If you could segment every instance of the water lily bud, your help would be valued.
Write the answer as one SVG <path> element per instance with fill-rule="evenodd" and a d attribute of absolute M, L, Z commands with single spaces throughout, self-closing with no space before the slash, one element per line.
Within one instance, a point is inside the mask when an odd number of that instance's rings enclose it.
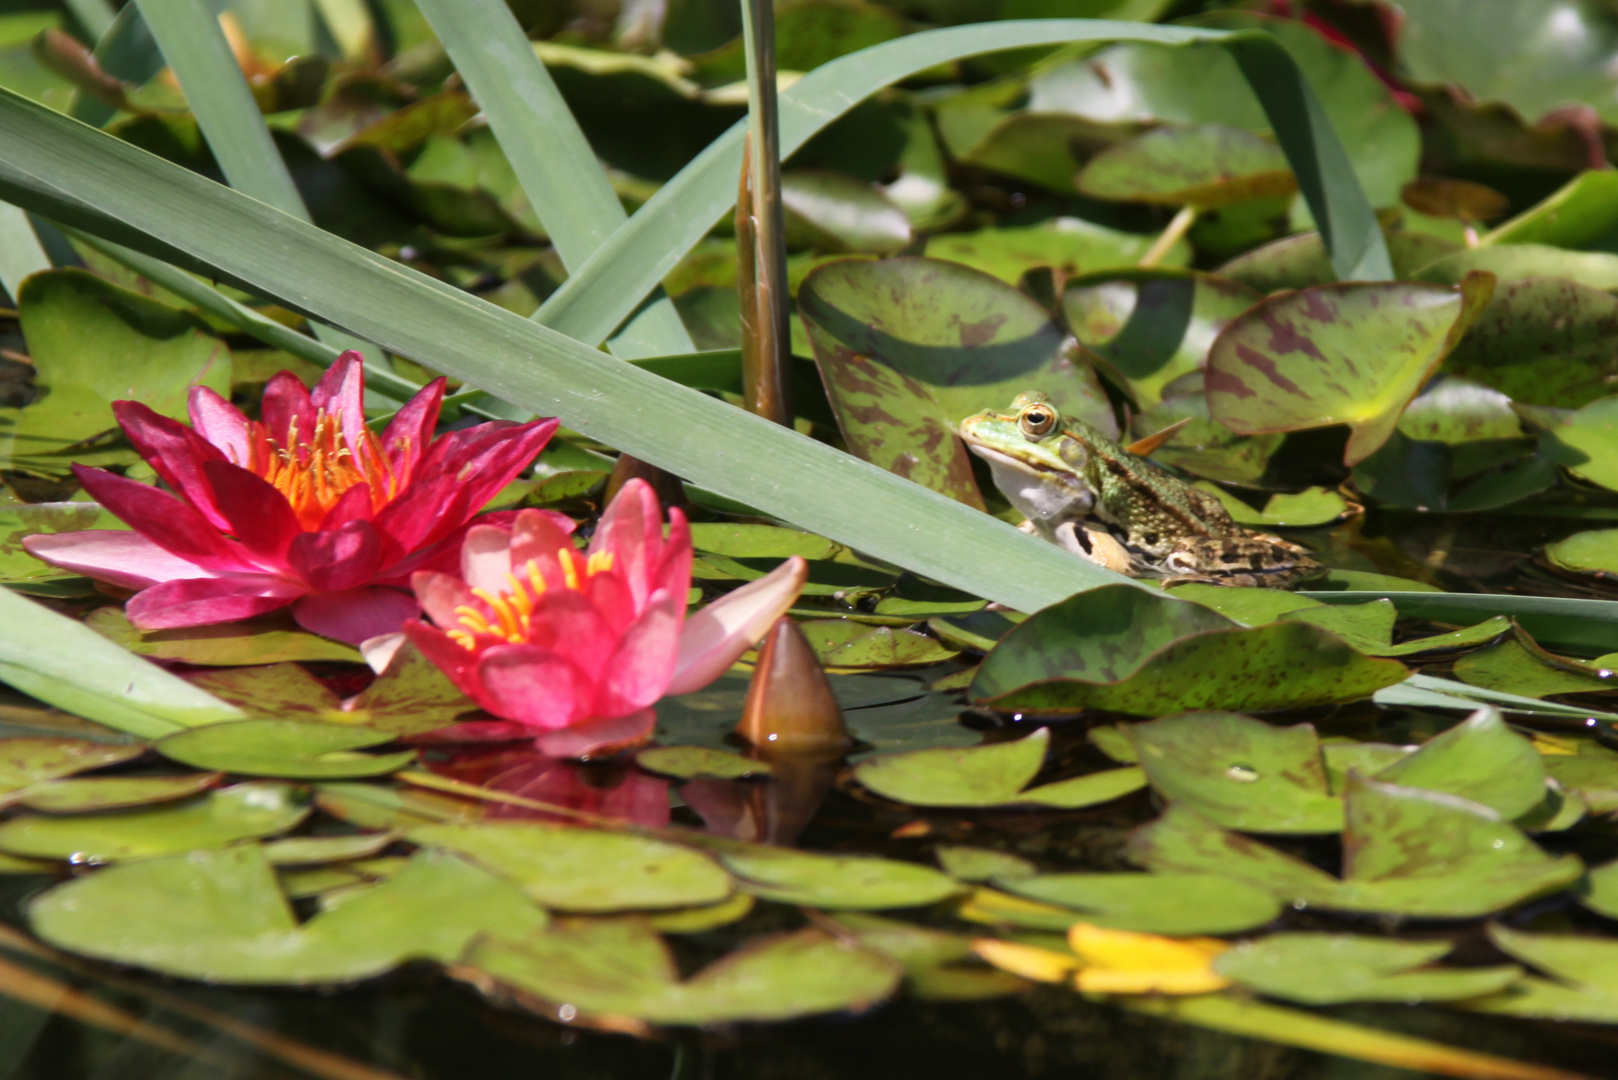
<path fill-rule="evenodd" d="M 763 756 L 840 757 L 850 741 L 837 700 L 814 652 L 794 620 L 784 616 L 777 620 L 764 639 L 737 732 Z"/>

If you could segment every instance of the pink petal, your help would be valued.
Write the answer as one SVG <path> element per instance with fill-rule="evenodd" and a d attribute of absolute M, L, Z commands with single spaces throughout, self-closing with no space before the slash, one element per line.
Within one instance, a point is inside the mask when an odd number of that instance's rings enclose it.
<path fill-rule="evenodd" d="M 674 599 L 662 594 L 656 597 L 646 610 L 621 638 L 611 657 L 603 668 L 594 711 L 599 715 L 612 716 L 646 708 L 662 697 L 669 681 L 680 646 L 680 620 Z"/>
<path fill-rule="evenodd" d="M 573 546 L 570 536 L 575 526 L 571 520 L 552 512 L 533 510 L 524 510 L 519 512 L 513 525 L 511 537 L 510 563 L 515 572 L 526 575 L 526 567 L 531 561 L 535 564 L 541 578 L 549 588 L 559 589 L 565 586 L 557 553 L 564 548 L 572 550 Z M 559 516 L 566 522 L 566 528 L 557 520 Z"/>
<path fill-rule="evenodd" d="M 478 660 L 477 672 L 489 701 L 484 707 L 497 716 L 545 730 L 564 728 L 586 716 L 595 688 L 590 677 L 567 659 L 534 645 L 508 644 L 487 649 Z"/>
<path fill-rule="evenodd" d="M 512 533 L 498 526 L 478 524 L 468 530 L 463 541 L 461 569 L 463 579 L 472 589 L 481 589 L 492 594 L 498 594 L 510 591 L 506 577 L 514 569 L 511 557 Z"/>
<path fill-rule="evenodd" d="M 212 490 L 204 472 L 207 462 L 224 460 L 222 453 L 195 432 L 176 421 L 158 414 L 145 405 L 134 401 L 113 402 L 113 412 L 130 443 L 153 468 L 159 477 L 195 508 L 216 528 L 226 528 L 225 520 L 215 508 Z"/>
<path fill-rule="evenodd" d="M 260 414 L 262 422 L 271 438 L 283 446 L 287 445 L 289 431 L 295 422 L 300 436 L 307 437 L 314 431 L 315 413 L 308 391 L 298 379 L 289 372 L 281 371 L 269 380 L 262 399 Z"/>
<path fill-rule="evenodd" d="M 296 584 L 266 575 L 240 574 L 217 578 L 168 581 L 143 590 L 127 603 L 126 612 L 132 623 L 141 631 L 217 624 L 255 617 L 281 608 L 292 602 L 302 591 Z"/>
<path fill-rule="evenodd" d="M 622 576 L 615 572 L 597 573 L 590 578 L 588 584 L 588 595 L 592 604 L 615 633 L 623 633 L 641 613 L 637 608 L 629 586 Z"/>
<path fill-rule="evenodd" d="M 196 510 L 176 496 L 102 470 L 75 465 L 74 472 L 82 485 L 102 506 L 132 528 L 174 555 L 212 573 L 255 572 L 260 569 L 249 560 L 244 552 L 228 540 Z"/>
<path fill-rule="evenodd" d="M 459 723 L 431 731 L 403 737 L 400 741 L 416 745 L 450 745 L 470 743 L 498 743 L 530 739 L 532 732 L 527 726 L 510 721 L 490 720 L 474 720 Z"/>
<path fill-rule="evenodd" d="M 480 515 L 448 534 L 442 539 L 412 552 L 403 550 L 385 533 L 381 534 L 383 546 L 383 567 L 375 583 L 407 586 L 412 573 L 428 570 L 451 574 L 460 574 L 460 550 L 467 530 L 478 524 L 500 525 L 509 528 L 516 515 L 517 511 L 496 511 Z"/>
<path fill-rule="evenodd" d="M 221 452 L 225 459 L 245 467 L 249 462 L 251 454 L 250 430 L 246 417 L 213 389 L 203 386 L 193 386 L 189 393 L 189 412 L 195 432 Z"/>
<path fill-rule="evenodd" d="M 655 572 L 652 582 L 652 590 L 663 589 L 675 596 L 684 596 L 690 587 L 693 557 L 691 536 L 689 524 L 683 512 L 677 508 L 669 508 L 670 523 L 667 537 L 663 545 L 663 559 L 661 567 Z"/>
<path fill-rule="evenodd" d="M 447 381 L 441 377 L 432 381 L 406 403 L 391 420 L 380 440 L 389 464 L 401 491 L 412 482 L 416 464 L 423 458 L 432 442 Z"/>
<path fill-rule="evenodd" d="M 415 597 L 395 588 L 367 587 L 304 596 L 293 607 L 293 617 L 305 630 L 355 645 L 377 636 L 398 632 L 404 623 L 420 614 Z"/>
<path fill-rule="evenodd" d="M 556 757 L 582 758 L 604 756 L 619 749 L 641 744 L 649 740 L 655 728 L 656 715 L 654 710 L 648 708 L 626 716 L 591 719 L 566 728 L 536 735 L 533 746 L 542 753 Z"/>
<path fill-rule="evenodd" d="M 363 410 L 364 380 L 363 357 L 357 350 L 347 350 L 341 354 L 319 381 L 310 395 L 310 404 L 314 409 L 338 420 L 344 438 L 351 448 L 360 446 L 365 440 L 365 420 Z"/>
<path fill-rule="evenodd" d="M 321 521 L 319 531 L 330 531 L 338 529 L 352 521 L 370 521 L 373 516 L 373 504 L 370 484 L 360 481 L 343 493 Z"/>
<path fill-rule="evenodd" d="M 288 547 L 304 533 L 297 517 L 283 494 L 265 480 L 244 468 L 217 459 L 204 464 L 204 474 L 213 492 L 215 505 L 227 528 L 247 552 L 268 569 L 284 569 Z"/>
<path fill-rule="evenodd" d="M 807 578 L 808 563 L 799 556 L 793 556 L 766 576 L 733 591 L 687 618 L 680 635 L 679 653 L 666 694 L 679 695 L 699 689 L 720 676 L 793 605 Z"/>
<path fill-rule="evenodd" d="M 587 597 L 570 590 L 560 590 L 547 593 L 530 617 L 528 642 L 567 660 L 593 680 L 597 679 L 617 646 L 619 635 L 601 615 Z"/>
<path fill-rule="evenodd" d="M 491 703 L 477 675 L 476 664 L 477 654 L 460 647 L 444 633 L 413 619 L 405 622 L 400 629 L 412 645 L 451 680 L 460 689 L 485 709 L 490 709 Z"/>
<path fill-rule="evenodd" d="M 652 590 L 652 574 L 661 564 L 661 509 L 653 488 L 643 480 L 636 478 L 626 482 L 604 512 L 589 545 L 589 553 L 610 552 L 613 558 L 613 570 L 625 580 L 637 609 L 643 609 Z"/>
<path fill-rule="evenodd" d="M 447 629 L 456 625 L 458 621 L 457 608 L 463 606 L 481 607 L 467 585 L 459 579 L 447 574 L 428 571 L 418 571 L 412 577 L 412 586 L 420 606 L 440 629 Z"/>
<path fill-rule="evenodd" d="M 286 559 L 288 567 L 306 582 L 312 590 L 323 592 L 340 592 L 369 583 L 379 564 L 380 544 L 376 531 L 368 521 L 352 521 L 336 530 L 302 533 L 288 546 Z"/>
<path fill-rule="evenodd" d="M 171 553 L 139 534 L 123 530 L 86 530 L 53 534 L 39 534 L 23 538 L 22 545 L 28 553 L 51 565 L 76 572 L 123 588 L 142 589 L 169 580 L 210 578 L 218 576 Z"/>

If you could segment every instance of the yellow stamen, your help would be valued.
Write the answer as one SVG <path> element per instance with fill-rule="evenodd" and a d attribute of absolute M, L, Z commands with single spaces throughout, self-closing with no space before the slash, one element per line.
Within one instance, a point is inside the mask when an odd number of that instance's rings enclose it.
<path fill-rule="evenodd" d="M 283 493 L 306 531 L 315 529 L 346 492 L 359 483 L 368 483 L 373 510 L 379 510 L 399 494 L 400 484 L 376 435 L 365 428 L 358 447 L 351 446 L 341 430 L 340 418 L 318 411 L 313 431 L 306 436 L 300 431 L 296 416 L 289 422 L 284 439 L 279 440 L 260 423 L 253 424 L 250 436 L 250 457 L 245 466 Z"/>
<path fill-rule="evenodd" d="M 509 591 L 496 594 L 482 588 L 474 588 L 470 591 L 486 611 L 466 604 L 454 608 L 458 626 L 446 631 L 451 640 L 468 651 L 476 651 L 479 637 L 493 637 L 510 643 L 522 643 L 529 640 L 532 616 L 548 587 L 535 561 L 531 560 L 517 573 L 506 573 L 505 578 Z M 612 552 L 597 552 L 583 560 L 571 546 L 558 549 L 557 558 L 566 586 L 577 592 L 596 574 L 610 571 L 614 561 Z"/>

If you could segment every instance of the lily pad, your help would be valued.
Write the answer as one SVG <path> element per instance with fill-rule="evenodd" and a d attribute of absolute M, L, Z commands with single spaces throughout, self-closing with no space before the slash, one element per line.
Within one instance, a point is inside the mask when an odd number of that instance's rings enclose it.
<path fill-rule="evenodd" d="M 911 226 L 907 215 L 875 186 L 850 175 L 827 170 L 794 170 L 784 173 L 780 182 L 788 242 L 828 252 L 865 252 L 886 256 L 904 247 L 911 241 Z"/>
<path fill-rule="evenodd" d="M 1378 781 L 1452 794 L 1490 808 L 1506 819 L 1516 819 L 1545 801 L 1545 768 L 1531 742 L 1508 727 L 1497 708 L 1482 708 L 1462 722 L 1428 740 L 1416 751 L 1375 772 Z"/>
<path fill-rule="evenodd" d="M 725 900 L 715 904 L 651 913 L 644 916 L 648 924 L 657 931 L 668 934 L 696 934 L 731 924 L 747 916 L 756 906 L 755 898 L 749 894 L 738 892 Z"/>
<path fill-rule="evenodd" d="M 178 776 L 97 778 L 49 781 L 35 785 L 22 792 L 19 801 L 23 806 L 46 813 L 73 814 L 106 811 L 188 798 L 199 794 L 218 783 L 222 776 L 218 773 L 198 773 Z"/>
<path fill-rule="evenodd" d="M 1215 960 L 1215 969 L 1239 985 L 1271 996 L 1313 1005 L 1328 1005 L 1362 1001 L 1407 1003 L 1460 1000 L 1495 992 L 1517 981 L 1524 972 L 1516 965 L 1462 968 L 1432 968 L 1427 966 L 1451 952 L 1449 941 L 1421 942 L 1327 933 L 1277 933 L 1256 941 L 1242 942 Z"/>
<path fill-rule="evenodd" d="M 353 753 L 358 749 L 392 741 L 392 735 L 363 728 L 295 720 L 251 719 L 194 727 L 162 738 L 153 746 L 165 756 L 193 767 L 240 774 L 305 779 L 336 779 L 379 775 L 394 772 L 416 760 L 415 750 L 379 755 Z"/>
<path fill-rule="evenodd" d="M 1133 435 L 1144 438 L 1184 420 L 1188 423 L 1152 454 L 1153 460 L 1211 480 L 1250 486 L 1265 483 L 1273 461 L 1287 438 L 1280 434 L 1250 436 L 1238 435 L 1210 417 L 1207 400 L 1203 390 L 1203 375 L 1199 370 L 1182 377 L 1164 388 L 1167 396 L 1157 405 L 1140 414 L 1134 421 Z"/>
<path fill-rule="evenodd" d="M 1243 254 L 1220 266 L 1214 273 L 1265 294 L 1331 284 L 1337 279 L 1319 233 L 1307 232 L 1272 241 Z M 1459 245 L 1428 233 L 1405 231 L 1385 232 L 1384 237 L 1397 279 L 1411 278 L 1417 270 L 1459 250 Z"/>
<path fill-rule="evenodd" d="M 1564 249 L 1606 249 L 1618 227 L 1618 176 L 1605 169 L 1586 169 L 1539 202 L 1491 231 L 1483 240 L 1483 246 L 1535 244 Z"/>
<path fill-rule="evenodd" d="M 1463 250 L 1441 258 L 1423 268 L 1414 275 L 1415 279 L 1446 284 L 1457 284 L 1472 270 L 1484 270 L 1494 274 L 1501 285 L 1535 279 L 1560 279 L 1599 290 L 1618 289 L 1618 255 L 1601 252 L 1580 252 L 1541 244 L 1511 243 Z M 1480 325 L 1490 319 L 1486 313 Z"/>
<path fill-rule="evenodd" d="M 1099 153 L 1080 172 L 1076 182 L 1083 193 L 1099 198 L 1213 209 L 1255 198 L 1289 195 L 1298 188 L 1284 154 L 1275 143 L 1241 129 L 1207 124 L 1184 127 L 1162 127 Z"/>
<path fill-rule="evenodd" d="M 1121 584 L 1082 592 L 1035 614 L 1008 633 L 986 657 L 968 692 L 973 701 L 999 709 L 1038 714 L 1068 712 L 1089 708 L 1151 716 L 1195 709 L 1257 710 L 1354 700 L 1406 678 L 1407 670 L 1396 662 L 1365 657 L 1328 631 L 1292 620 L 1246 629 L 1203 607 Z"/>
<path fill-rule="evenodd" d="M 960 651 L 936 638 L 901 628 L 867 626 L 847 620 L 808 620 L 799 625 L 822 664 L 828 671 L 845 672 L 924 666 L 948 660 Z"/>
<path fill-rule="evenodd" d="M 1067 873 L 998 879 L 995 884 L 1012 894 L 1073 910 L 1073 919 L 1109 928 L 1170 935 L 1238 933 L 1270 922 L 1280 914 L 1281 902 L 1265 890 L 1233 878 L 1205 874 Z"/>
<path fill-rule="evenodd" d="M 939 862 L 946 873 L 962 881 L 979 882 L 993 879 L 1029 876 L 1039 872 L 1033 863 L 1019 856 L 1003 851 L 954 845 L 940 845 L 934 850 Z"/>
<path fill-rule="evenodd" d="M 124 864 L 71 881 L 42 895 L 28 907 L 32 927 L 45 941 L 72 952 L 189 978 L 231 983 L 288 984 L 346 982 L 374 976 L 416 957 L 452 963 L 475 935 L 496 931 L 510 933 L 545 926 L 546 915 L 507 882 L 449 855 L 424 851 L 392 878 L 299 926 L 277 885 L 273 869 L 259 847 L 244 846 Z"/>
<path fill-rule="evenodd" d="M 438 825 L 410 828 L 407 834 L 412 841 L 454 851 L 515 883 L 531 898 L 548 907 L 577 912 L 601 912 L 679 908 L 721 902 L 734 891 L 730 877 L 702 852 L 635 835 L 533 822 L 492 822 L 474 825 Z"/>
<path fill-rule="evenodd" d="M 270 781 L 250 781 L 220 789 L 198 799 L 176 805 L 83 816 L 61 817 L 19 816 L 0 824 L 0 849 L 22 856 L 89 863 L 148 858 L 180 852 L 223 847 L 248 839 L 278 834 L 294 827 L 308 814 L 308 807 L 297 802 L 292 786 Z"/>
<path fill-rule="evenodd" d="M 1582 407 L 1561 425 L 1547 433 L 1551 446 L 1551 457 L 1575 475 L 1610 490 L 1618 490 L 1618 395 L 1598 399 Z"/>
<path fill-rule="evenodd" d="M 377 855 L 397 839 L 395 834 L 385 832 L 372 834 L 317 836 L 302 836 L 269 842 L 262 845 L 265 856 L 272 865 L 285 866 L 316 865 L 370 858 Z"/>
<path fill-rule="evenodd" d="M 1151 236 L 1115 230 L 1080 218 L 1058 218 L 1037 225 L 989 228 L 973 232 L 944 234 L 928 238 L 926 252 L 929 258 L 960 263 L 993 276 L 1013 286 L 1031 269 L 1053 268 L 1069 275 L 1087 274 L 1114 268 L 1133 268 L 1153 243 Z M 1190 261 L 1190 246 L 1181 242 L 1159 261 L 1161 266 L 1182 267 Z"/>
<path fill-rule="evenodd" d="M 772 768 L 768 762 L 747 758 L 735 753 L 707 747 L 691 746 L 668 746 L 643 749 L 636 754 L 636 763 L 649 771 L 682 779 L 703 777 L 719 779 L 736 779 L 770 774 Z"/>
<path fill-rule="evenodd" d="M 953 895 L 963 888 L 953 878 L 929 867 L 894 860 L 863 856 L 832 856 L 709 838 L 703 842 L 737 878 L 737 887 L 763 900 L 834 910 L 871 910 L 924 906 Z"/>
<path fill-rule="evenodd" d="M 138 655 L 202 666 L 268 665 L 289 662 L 362 662 L 360 652 L 352 646 L 297 629 L 295 624 L 284 617 L 188 628 L 142 632 L 135 629 L 120 608 L 108 607 L 95 610 L 84 620 L 87 626 Z"/>
<path fill-rule="evenodd" d="M 95 742 L 73 738 L 26 737 L 0 740 L 0 800 L 8 800 L 11 795 L 30 786 L 140 757 L 146 750 L 145 744 Z"/>
<path fill-rule="evenodd" d="M 886 798 L 914 805 L 968 807 L 1026 804 L 1074 808 L 1105 802 L 1143 787 L 1146 779 L 1137 768 L 1109 770 L 1024 790 L 1042 766 L 1049 740 L 1049 729 L 1041 728 L 1021 739 L 975 747 L 928 749 L 870 757 L 855 765 L 854 776 L 868 789 Z"/>
<path fill-rule="evenodd" d="M 560 920 L 543 933 L 479 940 L 464 962 L 496 984 L 563 1007 L 570 1020 L 574 1009 L 592 1017 L 629 1017 L 656 1024 L 707 1024 L 723 1022 L 777 1020 L 817 1013 L 863 1009 L 891 995 L 902 976 L 899 965 L 875 952 L 850 946 L 824 931 L 813 929 L 759 939 L 682 981 L 666 944 L 643 920 L 631 919 Z"/>
<path fill-rule="evenodd" d="M 1271 297 L 1229 324 L 1209 352 L 1206 381 L 1211 415 L 1239 434 L 1294 431 L 1342 423 L 1352 428 L 1343 458 L 1350 466 L 1366 458 L 1390 437 L 1404 408 L 1484 309 L 1494 284 L 1491 277 L 1479 273 L 1456 288 L 1416 283 L 1361 283 L 1321 286 Z"/>
<path fill-rule="evenodd" d="M 1585 670 L 1573 664 L 1554 666 L 1530 651 L 1516 638 L 1508 638 L 1495 644 L 1470 652 L 1456 660 L 1453 671 L 1455 678 L 1468 684 L 1528 697 L 1540 698 L 1557 694 L 1603 692 L 1618 688 L 1618 677 L 1611 675 L 1604 678 L 1598 673 L 1601 669 Z"/>
<path fill-rule="evenodd" d="M 1591 867 L 1576 892 L 1580 903 L 1591 910 L 1611 918 L 1618 918 L 1618 861 Z"/>
<path fill-rule="evenodd" d="M 1579 408 L 1609 394 L 1618 365 L 1609 344 L 1618 324 L 1618 299 L 1601 287 L 1555 277 L 1502 282 L 1467 334 L 1444 362 L 1446 371 L 1482 383 L 1521 403 L 1566 408 Z M 1517 249 L 1513 246 L 1480 250 L 1505 253 Z M 1602 256 L 1618 264 L 1618 256 Z"/>
<path fill-rule="evenodd" d="M 1582 1021 L 1618 1023 L 1618 942 L 1586 935 L 1528 933 L 1493 924 L 1488 929 L 1490 939 L 1502 952 L 1548 975 L 1549 979 L 1530 976 L 1501 993 L 1466 1003 L 1468 1007 L 1482 1012 L 1553 1019 L 1559 1022 Z"/>
<path fill-rule="evenodd" d="M 1035 300 L 979 271 L 933 259 L 903 258 L 878 261 L 846 260 L 819 267 L 801 285 L 798 299 L 818 364 L 849 449 L 865 459 L 971 505 L 983 507 L 965 448 L 953 437 L 957 422 L 992 402 L 1007 401 L 1031 386 L 1041 386 L 1061 409 L 1115 433 L 1116 425 L 1095 373 L 1074 342 Z"/>
<path fill-rule="evenodd" d="M 1599 578 L 1618 575 L 1618 529 L 1605 529 L 1580 532 L 1546 546 L 1545 553 L 1550 562 L 1562 569 Z"/>
<path fill-rule="evenodd" d="M 1301 528 L 1331 524 L 1350 512 L 1350 504 L 1337 492 L 1321 487 L 1312 487 L 1296 493 L 1278 493 L 1270 497 L 1262 509 L 1257 510 L 1211 483 L 1200 482 L 1195 485 L 1218 498 L 1238 524 L 1258 528 Z"/>

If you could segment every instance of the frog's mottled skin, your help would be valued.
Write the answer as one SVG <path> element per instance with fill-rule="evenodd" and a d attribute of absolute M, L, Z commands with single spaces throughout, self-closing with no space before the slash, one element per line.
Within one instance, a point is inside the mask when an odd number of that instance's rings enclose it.
<path fill-rule="evenodd" d="M 1014 400 L 1009 412 L 985 411 L 961 421 L 960 434 L 970 448 L 989 463 L 996 485 L 1039 535 L 1083 557 L 1132 576 L 1272 587 L 1286 586 L 1322 570 L 1303 549 L 1278 537 L 1251 532 L 1235 523 L 1219 501 L 1129 451 L 1084 420 L 1063 416 L 1043 393 L 1029 391 Z"/>

